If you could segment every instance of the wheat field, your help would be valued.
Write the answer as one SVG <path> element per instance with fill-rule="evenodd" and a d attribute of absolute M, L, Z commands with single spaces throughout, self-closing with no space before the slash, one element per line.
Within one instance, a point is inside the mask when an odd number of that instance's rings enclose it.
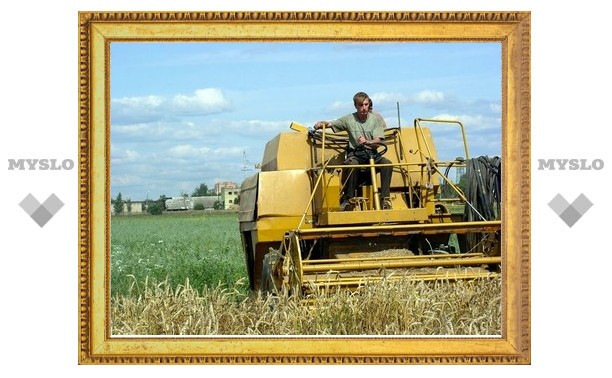
<path fill-rule="evenodd" d="M 354 292 L 321 293 L 305 298 L 283 294 L 268 296 L 249 290 L 236 213 L 207 214 L 202 213 L 171 215 L 113 217 L 111 225 L 111 257 L 110 318 L 112 335 L 501 335 L 502 319 L 502 291 L 501 278 L 491 278 L 468 281 L 440 281 L 434 282 L 386 281 L 366 286 Z"/>
<path fill-rule="evenodd" d="M 235 287 L 218 286 L 198 291 L 186 283 L 173 288 L 166 282 L 155 283 L 150 282 L 137 294 L 112 298 L 111 330 L 113 335 L 501 335 L 502 304 L 501 295 L 501 278 L 448 282 L 441 281 L 432 283 L 409 281 L 390 281 L 366 286 L 356 291 L 342 291 L 303 298 L 281 294 L 273 296 L 256 293 L 245 294 L 241 286 L 246 282 L 238 282 Z"/>

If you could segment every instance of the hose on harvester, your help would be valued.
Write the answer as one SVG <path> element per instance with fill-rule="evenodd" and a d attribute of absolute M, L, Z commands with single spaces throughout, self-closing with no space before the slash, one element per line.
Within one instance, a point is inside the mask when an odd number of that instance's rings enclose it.
<path fill-rule="evenodd" d="M 465 182 L 465 196 L 470 205 L 465 207 L 463 217 L 465 221 L 485 221 L 501 219 L 501 159 L 497 157 L 480 156 L 466 161 Z M 493 235 L 481 234 L 467 234 L 460 238 L 461 250 L 469 252 L 487 249 L 485 241 Z M 496 234 L 493 239 L 498 239 L 500 234 Z"/>
<path fill-rule="evenodd" d="M 469 221 L 480 220 L 491 220 L 500 219 L 501 213 L 501 159 L 498 157 L 480 156 L 466 161 L 466 178 L 465 195 L 467 200 L 471 203 L 474 208 L 470 206 L 466 206 L 464 212 L 464 220 Z M 482 219 L 481 215 L 486 219 Z"/>

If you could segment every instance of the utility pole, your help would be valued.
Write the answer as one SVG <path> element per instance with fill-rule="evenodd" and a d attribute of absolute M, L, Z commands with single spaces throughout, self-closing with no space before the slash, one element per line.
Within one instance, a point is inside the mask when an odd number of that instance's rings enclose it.
<path fill-rule="evenodd" d="M 247 172 L 251 172 L 253 170 L 250 168 L 250 164 L 252 164 L 247 160 L 246 156 L 246 152 L 247 151 L 243 150 L 243 165 L 242 170 L 244 178 L 246 178 Z"/>

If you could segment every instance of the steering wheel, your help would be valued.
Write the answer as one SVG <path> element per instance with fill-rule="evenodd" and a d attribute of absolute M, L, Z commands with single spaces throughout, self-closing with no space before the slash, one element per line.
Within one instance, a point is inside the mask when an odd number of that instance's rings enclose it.
<path fill-rule="evenodd" d="M 375 149 L 366 147 L 362 145 L 361 148 L 362 149 L 368 154 L 370 158 L 377 159 L 382 156 L 386 153 L 388 149 L 387 145 L 383 143 Z"/>

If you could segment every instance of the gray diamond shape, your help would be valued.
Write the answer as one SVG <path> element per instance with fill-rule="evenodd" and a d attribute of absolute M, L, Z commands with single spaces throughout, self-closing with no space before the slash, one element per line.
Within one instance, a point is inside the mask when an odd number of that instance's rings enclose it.
<path fill-rule="evenodd" d="M 580 194 L 572 203 L 571 206 L 575 209 L 582 215 L 584 215 L 593 205 L 593 204 L 584 194 Z"/>
<path fill-rule="evenodd" d="M 548 204 L 551 209 L 571 228 L 594 204 L 582 193 L 570 204 L 561 194 L 557 194 Z"/>
<path fill-rule="evenodd" d="M 55 194 L 51 194 L 42 205 L 30 192 L 19 204 L 20 206 L 41 228 L 63 207 L 63 203 Z"/>
<path fill-rule="evenodd" d="M 51 214 L 51 215 L 55 215 L 64 204 L 63 203 L 55 194 L 51 194 L 47 200 L 42 204 Z"/>
<path fill-rule="evenodd" d="M 557 194 L 548 204 L 551 209 L 559 216 L 568 208 L 569 204 L 569 203 L 561 194 Z"/>
<path fill-rule="evenodd" d="M 28 194 L 19 204 L 26 213 L 31 216 L 39 207 L 40 205 L 39 201 L 31 194 Z"/>
<path fill-rule="evenodd" d="M 53 214 L 48 211 L 45 207 L 41 206 L 35 211 L 35 212 L 31 214 L 32 219 L 41 227 L 43 227 L 53 216 Z"/>
<path fill-rule="evenodd" d="M 559 214 L 560 218 L 570 227 L 572 227 L 582 216 L 582 214 L 573 207 L 569 206 L 566 210 Z"/>

